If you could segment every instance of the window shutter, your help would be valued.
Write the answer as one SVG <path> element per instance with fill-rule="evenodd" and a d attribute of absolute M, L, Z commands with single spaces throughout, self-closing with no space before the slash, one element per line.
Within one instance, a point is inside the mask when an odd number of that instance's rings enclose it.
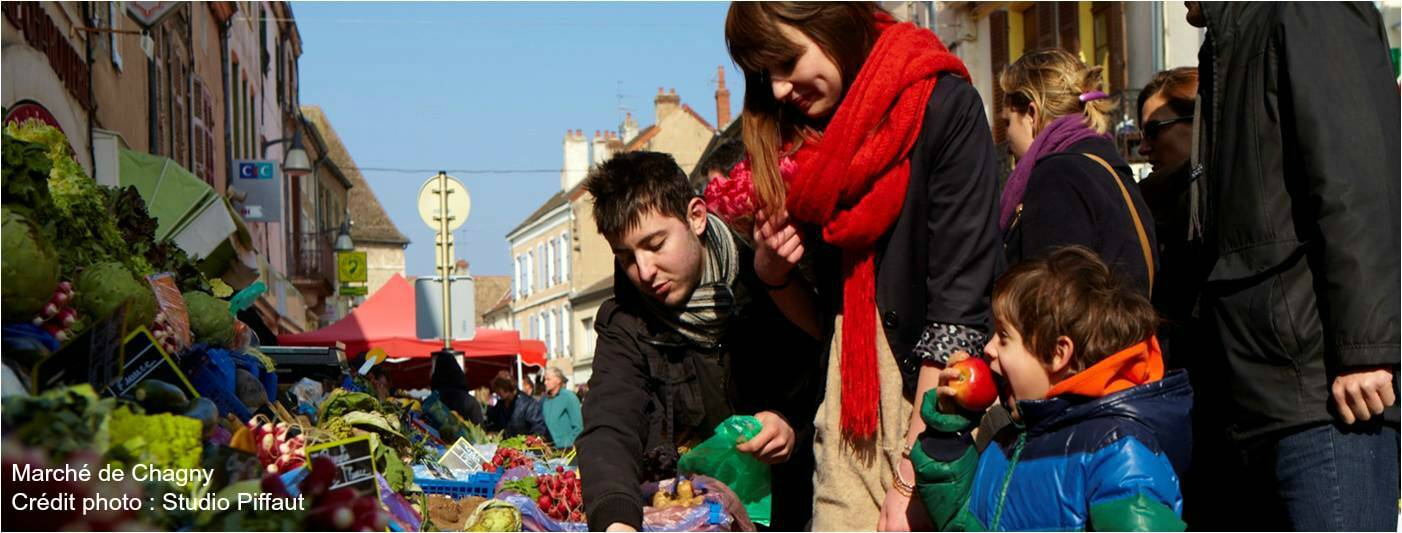
<path fill-rule="evenodd" d="M 993 76 L 992 90 L 993 112 L 992 120 L 994 139 L 995 143 L 1001 144 L 1005 142 L 1006 136 L 1006 125 L 1002 115 L 1004 100 L 1004 94 L 997 80 L 1009 61 L 1009 42 L 1008 13 L 1003 10 L 993 11 L 989 16 L 991 65 Z"/>
<path fill-rule="evenodd" d="M 1057 2 L 1057 18 L 1060 48 L 1074 55 L 1080 56 L 1081 44 L 1079 40 L 1079 2 Z"/>

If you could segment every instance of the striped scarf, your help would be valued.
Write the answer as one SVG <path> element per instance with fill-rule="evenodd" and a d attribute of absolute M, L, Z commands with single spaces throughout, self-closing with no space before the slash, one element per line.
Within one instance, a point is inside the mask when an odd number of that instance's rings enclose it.
<path fill-rule="evenodd" d="M 739 294 L 736 282 L 740 268 L 738 243 L 729 227 L 717 216 L 708 213 L 707 227 L 703 237 L 706 250 L 701 277 L 689 300 L 679 308 L 667 306 L 651 298 L 642 298 L 648 309 L 667 326 L 703 348 L 711 349 L 718 345 L 734 309 L 739 306 L 738 302 L 743 296 Z"/>

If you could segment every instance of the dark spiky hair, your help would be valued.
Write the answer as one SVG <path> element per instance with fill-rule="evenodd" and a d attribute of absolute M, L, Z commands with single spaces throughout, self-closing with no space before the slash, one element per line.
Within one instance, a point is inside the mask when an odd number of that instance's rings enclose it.
<path fill-rule="evenodd" d="M 617 154 L 592 171 L 584 182 L 584 189 L 594 197 L 593 215 L 599 232 L 606 237 L 615 238 L 636 227 L 650 210 L 685 221 L 689 201 L 696 196 L 683 171 L 671 156 L 663 153 L 639 151 Z"/>

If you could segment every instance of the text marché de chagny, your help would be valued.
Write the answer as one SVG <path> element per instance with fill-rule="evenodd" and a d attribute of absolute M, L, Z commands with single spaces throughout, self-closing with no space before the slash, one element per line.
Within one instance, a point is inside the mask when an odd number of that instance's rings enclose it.
<path fill-rule="evenodd" d="M 244 493 L 223 497 L 208 492 L 215 470 L 202 468 L 184 469 L 168 469 L 145 464 L 135 464 L 127 470 L 104 464 L 95 474 L 88 464 L 41 468 L 26 464 L 12 464 L 7 484 L 11 490 L 21 489 L 10 494 L 8 500 L 10 508 L 16 511 L 77 511 L 85 515 L 90 512 L 119 511 L 132 511 L 144 509 L 199 511 L 254 510 L 306 510 L 303 496 L 280 498 L 267 493 Z M 80 495 L 69 492 L 30 492 L 15 483 L 88 482 L 94 479 L 100 482 L 121 482 L 128 479 L 139 482 L 167 482 L 182 488 L 203 490 L 189 490 L 204 495 L 197 498 L 186 492 L 169 492 L 158 498 L 140 498 L 128 495 L 93 494 Z"/>

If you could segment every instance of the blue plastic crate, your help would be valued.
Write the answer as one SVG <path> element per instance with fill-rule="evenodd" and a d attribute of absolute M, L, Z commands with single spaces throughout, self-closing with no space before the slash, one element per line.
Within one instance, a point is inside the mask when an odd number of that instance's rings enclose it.
<path fill-rule="evenodd" d="M 415 478 L 415 482 L 422 488 L 425 494 L 438 494 L 458 498 L 470 496 L 477 496 L 490 499 L 495 496 L 496 487 L 501 477 L 501 473 L 493 473 L 479 472 L 471 475 L 468 481 L 446 480 L 427 478 Z"/>
<path fill-rule="evenodd" d="M 243 403 L 231 389 L 224 386 L 224 375 L 213 365 L 206 365 L 197 369 L 188 376 L 191 383 L 200 394 L 214 402 L 219 409 L 221 417 L 232 412 L 242 421 L 246 421 L 252 418 L 253 414 Z"/>

